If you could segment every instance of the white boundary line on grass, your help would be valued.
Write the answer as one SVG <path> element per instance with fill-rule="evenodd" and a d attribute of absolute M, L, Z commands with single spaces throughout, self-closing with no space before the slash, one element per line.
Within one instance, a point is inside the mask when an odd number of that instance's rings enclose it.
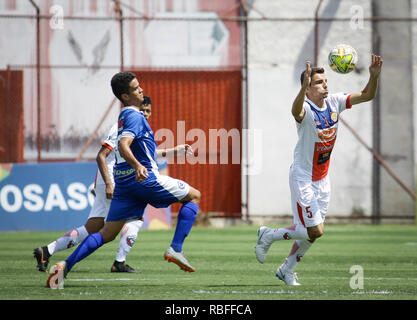
<path fill-rule="evenodd" d="M 362 278 L 365 280 L 369 280 L 384 281 L 384 280 L 391 281 L 417 281 L 417 278 L 390 278 L 376 277 L 378 278 L 370 277 L 366 277 Z M 349 277 L 334 277 L 331 279 L 339 279 L 343 280 L 348 279 L 352 279 Z M 305 279 L 316 279 L 319 277 L 302 277 Z M 329 279 L 326 277 L 327 278 L 323 277 L 320 278 L 327 279 Z"/>
<path fill-rule="evenodd" d="M 65 279 L 65 282 L 78 282 L 99 281 L 161 281 L 161 279 L 157 278 L 80 278 L 76 279 Z M 176 280 L 190 280 L 193 278 L 181 278 L 179 279 L 173 279 Z"/>
<path fill-rule="evenodd" d="M 284 290 L 241 290 L 243 291 L 236 290 L 226 290 L 222 291 L 218 290 L 193 290 L 192 292 L 196 294 L 294 294 L 298 293 L 307 294 L 321 294 L 328 295 L 328 290 L 308 291 L 304 291 L 301 287 L 298 291 Z M 374 290 L 366 291 L 360 290 L 362 291 L 353 291 L 349 293 L 354 294 L 380 294 L 387 295 L 392 294 L 392 291 L 386 290 L 379 290 L 381 291 Z"/>
<path fill-rule="evenodd" d="M 67 279 L 64 281 L 69 282 L 81 282 L 86 281 L 84 282 L 93 281 L 161 281 L 161 279 L 159 278 L 83 278 L 80 278 L 76 279 Z M 417 281 L 417 278 L 390 278 L 376 277 L 378 278 L 372 277 L 364 277 L 365 280 L 386 281 Z M 330 279 L 327 277 L 301 277 L 304 279 Z M 332 279 L 343 280 L 347 280 L 351 278 L 347 277 L 333 277 Z M 191 280 L 194 278 L 178 278 L 176 279 L 172 279 L 175 280 Z"/>

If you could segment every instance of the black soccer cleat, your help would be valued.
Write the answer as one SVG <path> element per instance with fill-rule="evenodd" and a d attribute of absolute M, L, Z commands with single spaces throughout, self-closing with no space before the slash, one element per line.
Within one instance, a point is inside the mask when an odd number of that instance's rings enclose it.
<path fill-rule="evenodd" d="M 52 255 L 50 255 L 46 246 L 42 246 L 44 247 L 39 247 L 34 249 L 33 252 L 34 256 L 36 259 L 38 264 L 37 265 L 38 270 L 42 272 L 47 272 L 47 268 L 49 261 L 49 257 Z"/>
<path fill-rule="evenodd" d="M 114 261 L 114 263 L 110 271 L 113 272 L 120 272 L 135 273 L 139 273 L 142 271 L 140 270 L 136 270 L 131 267 L 124 262 L 122 262 Z"/>

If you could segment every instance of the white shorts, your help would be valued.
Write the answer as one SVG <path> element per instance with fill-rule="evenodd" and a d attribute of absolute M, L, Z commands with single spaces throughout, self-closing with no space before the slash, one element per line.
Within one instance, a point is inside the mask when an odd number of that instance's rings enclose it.
<path fill-rule="evenodd" d="M 295 224 L 301 224 L 307 227 L 311 227 L 316 226 L 324 222 L 328 207 L 331 193 L 330 189 L 330 181 L 328 176 L 318 181 L 299 181 L 293 178 L 292 173 L 292 169 L 290 169 L 290 175 L 289 180 L 291 195 L 292 210 Z"/>
<path fill-rule="evenodd" d="M 107 199 L 105 190 L 106 188 L 105 184 L 97 184 L 95 187 L 95 192 L 96 194 L 94 202 L 92 208 L 88 217 L 88 219 L 93 218 L 106 218 L 108 214 L 111 202 L 111 199 Z"/>

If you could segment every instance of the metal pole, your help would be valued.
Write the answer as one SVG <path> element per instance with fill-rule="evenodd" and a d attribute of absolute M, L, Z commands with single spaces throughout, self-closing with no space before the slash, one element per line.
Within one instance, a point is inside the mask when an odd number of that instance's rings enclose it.
<path fill-rule="evenodd" d="M 41 92 L 40 85 L 41 79 L 40 72 L 41 74 L 40 67 L 40 9 L 37 5 L 33 0 L 29 0 L 31 4 L 35 7 L 37 13 L 36 14 L 36 53 L 37 85 L 37 161 L 40 162 L 41 158 L 41 150 L 42 146 L 41 135 Z"/>
<path fill-rule="evenodd" d="M 372 165 L 372 222 L 375 224 L 381 224 L 381 184 L 380 180 L 381 174 L 380 165 L 374 157 Z M 380 103 L 380 89 L 376 91 L 376 95 L 372 102 L 372 140 L 373 148 L 377 154 L 381 154 L 381 126 Z M 377 26 L 378 22 L 376 21 L 372 21 L 372 52 L 379 54 L 380 52 L 380 37 Z M 371 2 L 372 16 L 377 16 L 375 0 Z"/>
<path fill-rule="evenodd" d="M 242 23 L 244 31 L 243 36 L 244 45 L 243 47 L 244 49 L 242 71 L 242 78 L 244 86 L 243 96 L 242 121 L 242 129 L 246 130 L 245 139 L 246 150 L 245 177 L 245 190 L 246 196 L 245 203 L 242 203 L 242 206 L 246 208 L 245 217 L 245 221 L 249 221 L 250 214 L 249 199 L 249 167 L 250 163 L 249 148 L 249 135 L 248 131 L 249 127 L 248 114 L 248 53 L 248 20 L 244 20 Z M 245 0 L 240 0 L 242 14 L 247 18 L 247 9 L 246 5 Z M 243 162 L 241 160 L 241 165 Z"/>
<path fill-rule="evenodd" d="M 119 18 L 118 18 L 120 26 L 120 57 L 120 71 L 124 71 L 124 35 L 123 16 L 123 12 L 121 8 L 120 1 L 118 0 L 114 0 L 115 4 L 115 11 L 119 14 Z"/>
<path fill-rule="evenodd" d="M 359 142 L 367 148 L 372 154 L 377 162 L 385 168 L 386 170 L 403 189 L 410 195 L 412 199 L 416 200 L 416 195 L 411 189 L 406 186 L 398 176 L 376 151 L 366 143 L 346 121 L 341 117 L 339 117 L 340 121 L 346 126 L 359 141 Z M 380 223 L 380 217 L 374 222 Z"/>
<path fill-rule="evenodd" d="M 110 112 L 110 111 L 117 99 L 115 96 L 112 101 L 106 110 L 95 129 L 83 147 L 76 159 L 77 162 L 81 160 L 85 152 L 88 148 L 92 141 L 96 135 L 99 129 Z"/>
<path fill-rule="evenodd" d="M 315 28 L 314 33 L 315 31 L 314 44 L 314 66 L 316 67 L 318 66 L 319 46 L 319 18 L 318 16 L 321 5 L 323 0 L 319 0 L 319 2 L 316 8 L 315 13 Z"/>
<path fill-rule="evenodd" d="M 246 21 L 259 22 L 311 22 L 316 20 L 314 17 L 255 17 L 249 18 L 240 16 L 230 17 L 221 15 L 221 16 L 215 18 L 185 17 L 160 17 L 138 16 L 131 16 L 123 17 L 122 20 L 130 20 L 137 21 L 142 20 L 149 21 L 147 20 L 162 21 L 211 21 L 238 22 Z M 417 22 L 417 17 L 413 17 L 364 17 L 362 21 L 374 21 L 397 22 Z M 66 20 L 72 20 L 105 21 L 120 20 L 120 17 L 114 17 L 100 16 L 96 17 L 76 16 L 63 16 L 62 18 Z M 0 18 L 9 19 L 25 19 L 36 18 L 36 15 L 28 14 L 0 14 Z M 323 17 L 316 19 L 320 22 L 331 22 L 335 21 L 342 22 L 350 22 L 352 17 Z M 55 17 L 52 15 L 40 15 L 39 18 L 49 20 Z"/>
<path fill-rule="evenodd" d="M 10 65 L 7 65 L 6 84 L 5 83 L 6 93 L 6 110 L 9 108 L 16 107 L 11 105 L 11 89 L 12 91 L 11 84 L 11 70 Z M 10 152 L 6 157 L 8 160 L 5 161 L 13 162 L 17 162 L 19 161 L 15 158 L 15 154 L 13 151 L 12 156 L 10 156 Z M 0 147 L 0 151 L 6 152 L 7 148 L 12 146 L 8 146 L 8 143 L 6 143 L 5 146 L 6 149 L 2 150 L 1 145 Z M 16 146 L 17 148 L 17 143 Z"/>

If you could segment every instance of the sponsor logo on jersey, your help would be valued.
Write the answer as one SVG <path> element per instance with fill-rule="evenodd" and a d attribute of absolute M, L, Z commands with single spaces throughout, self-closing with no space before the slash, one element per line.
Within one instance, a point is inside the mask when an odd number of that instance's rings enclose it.
<path fill-rule="evenodd" d="M 327 174 L 328 169 L 329 165 L 330 156 L 336 140 L 336 135 L 331 141 L 323 142 L 316 142 L 314 148 L 313 166 L 312 171 L 312 180 L 317 181 L 323 179 Z"/>
<path fill-rule="evenodd" d="M 318 165 L 324 164 L 325 163 L 330 159 L 331 151 L 327 152 L 326 152 L 319 154 L 317 162 Z"/>
<path fill-rule="evenodd" d="M 130 175 L 136 172 L 135 171 L 132 167 L 131 169 L 126 170 L 122 170 L 118 169 L 114 171 L 114 175 L 115 179 L 119 179 Z"/>
<path fill-rule="evenodd" d="M 316 144 L 316 151 L 320 152 L 323 151 L 328 151 L 333 149 L 333 145 L 332 144 L 330 145 L 331 144 L 325 145 L 323 144 L 319 145 L 321 144 Z"/>
<path fill-rule="evenodd" d="M 338 128 L 334 127 L 332 128 L 321 130 L 318 133 L 318 138 L 323 141 L 325 142 L 330 141 L 334 139 L 336 135 L 337 129 Z"/>

